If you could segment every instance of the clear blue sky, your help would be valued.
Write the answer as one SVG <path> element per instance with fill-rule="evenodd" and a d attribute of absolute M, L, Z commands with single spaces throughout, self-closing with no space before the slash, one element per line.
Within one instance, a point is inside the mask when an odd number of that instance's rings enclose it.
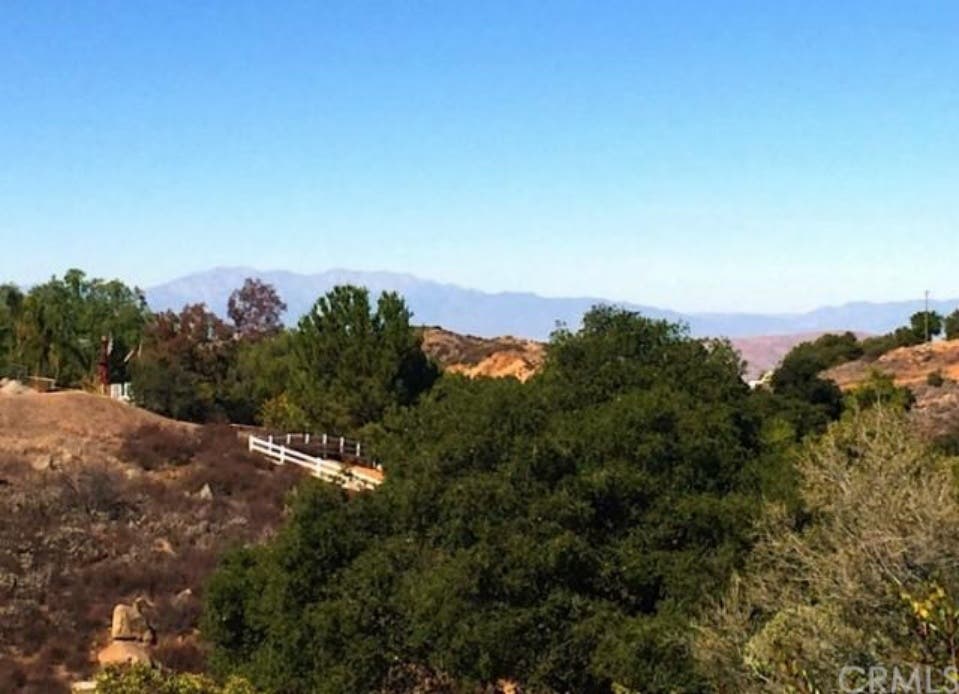
<path fill-rule="evenodd" d="M 553 295 L 596 295 L 681 309 L 790 310 L 855 299 L 911 298 L 927 287 L 941 298 L 959 293 L 959 3 L 902 1 L 612 2 L 424 2 L 172 2 L 6 0 L 0 12 L 0 279 L 29 283 L 74 266 L 146 286 L 209 266 L 240 264 L 308 272 L 337 267 L 396 270 L 489 290 L 522 289 Z"/>

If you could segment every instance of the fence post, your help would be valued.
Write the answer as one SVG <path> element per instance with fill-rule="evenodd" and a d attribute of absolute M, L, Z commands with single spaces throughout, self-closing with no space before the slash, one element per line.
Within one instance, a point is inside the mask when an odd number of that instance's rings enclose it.
<path fill-rule="evenodd" d="M 249 435 L 248 436 L 248 449 L 249 451 L 253 451 L 254 447 L 254 439 L 255 437 L 251 434 Z"/>
<path fill-rule="evenodd" d="M 356 446 L 356 458 L 360 458 L 361 456 L 361 443 L 357 441 Z"/>
<path fill-rule="evenodd" d="M 286 444 L 289 445 L 291 444 L 291 434 L 288 433 L 286 436 Z"/>
<path fill-rule="evenodd" d="M 339 445 L 339 449 L 340 455 L 343 455 L 345 446 L 345 441 L 344 437 L 340 437 Z"/>
<path fill-rule="evenodd" d="M 309 444 L 310 439 L 310 435 L 311 434 L 308 433 L 304 434 L 304 442 L 305 444 Z"/>

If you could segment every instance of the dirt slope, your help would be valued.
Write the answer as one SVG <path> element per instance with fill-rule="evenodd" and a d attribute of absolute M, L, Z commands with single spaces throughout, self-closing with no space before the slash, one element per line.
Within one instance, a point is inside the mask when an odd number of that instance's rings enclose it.
<path fill-rule="evenodd" d="M 150 617 L 160 639 L 153 656 L 161 663 L 179 670 L 202 670 L 206 659 L 195 634 L 204 583 L 227 546 L 265 540 L 283 520 L 285 495 L 305 476 L 289 467 L 281 468 L 251 456 L 230 427 L 201 428 L 169 420 L 99 396 L 80 393 L 0 395 L 0 692 L 63 692 L 68 681 L 92 674 L 97 649 L 105 644 L 113 605 L 143 596 L 152 602 Z"/>
<path fill-rule="evenodd" d="M 443 369 L 471 377 L 513 377 L 525 382 L 541 368 L 545 358 L 546 347 L 544 343 L 511 337 L 487 338 L 459 334 L 440 328 L 425 328 L 423 332 L 423 350 L 438 362 Z"/>
<path fill-rule="evenodd" d="M 913 393 L 916 399 L 912 410 L 913 416 L 921 430 L 933 437 L 959 432 L 959 341 L 939 341 L 912 347 L 905 347 L 890 351 L 876 360 L 859 360 L 840 365 L 824 372 L 824 376 L 833 380 L 844 390 L 852 389 L 862 384 L 875 371 L 891 376 L 897 385 L 908 387 Z M 944 379 L 942 385 L 931 385 L 927 382 L 929 375 L 938 372 Z"/>
<path fill-rule="evenodd" d="M 22 394 L 0 395 L 0 450 L 41 466 L 91 460 L 108 463 L 132 462 L 123 450 L 137 432 L 148 427 L 177 436 L 188 438 L 196 435 L 198 428 L 194 425 L 173 421 L 134 407 L 96 395 L 75 391 L 44 394 L 29 391 Z"/>
<path fill-rule="evenodd" d="M 959 380 L 959 341 L 943 341 L 892 350 L 874 361 L 860 360 L 841 365 L 827 371 L 825 376 L 835 381 L 844 389 L 854 387 L 869 377 L 874 369 L 893 377 L 897 384 L 910 386 L 925 383 L 929 374 L 938 371 L 947 379 Z"/>

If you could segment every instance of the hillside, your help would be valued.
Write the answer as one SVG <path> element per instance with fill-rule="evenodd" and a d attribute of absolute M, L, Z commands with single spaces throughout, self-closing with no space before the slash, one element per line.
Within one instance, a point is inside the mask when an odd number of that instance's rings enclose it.
<path fill-rule="evenodd" d="M 948 434 L 959 429 L 959 341 L 942 341 L 895 349 L 874 360 L 862 359 L 837 366 L 824 372 L 824 376 L 834 381 L 844 390 L 855 388 L 867 380 L 874 371 L 891 376 L 897 385 L 908 387 L 916 397 L 913 411 L 917 422 L 923 431 L 935 436 Z M 928 383 L 929 375 L 939 373 L 944 379 L 940 386 Z"/>
<path fill-rule="evenodd" d="M 546 350 L 545 343 L 511 337 L 486 338 L 460 334 L 441 328 L 433 327 L 423 329 L 423 350 L 448 371 L 465 374 L 470 377 L 499 377 L 512 376 L 524 381 L 537 372 L 544 362 Z M 784 335 L 761 336 L 746 338 L 737 338 L 730 341 L 747 363 L 746 376 L 749 380 L 757 378 L 764 372 L 775 367 L 792 348 L 801 342 L 815 339 L 821 332 Z"/>
<path fill-rule="evenodd" d="M 102 464 L 120 464 L 134 462 L 129 455 L 130 439 L 139 432 L 150 430 L 157 434 L 188 441 L 197 435 L 198 429 L 195 425 L 172 421 L 146 411 L 124 405 L 115 401 L 81 392 L 71 391 L 41 395 L 29 391 L 25 394 L 0 396 L 0 452 L 27 461 L 39 469 L 95 460 Z"/>
<path fill-rule="evenodd" d="M 186 671 L 203 667 L 205 655 L 197 644 L 196 629 L 204 583 L 225 547 L 266 539 L 282 519 L 285 495 L 303 475 L 252 458 L 230 428 L 203 428 L 172 421 L 108 399 L 79 392 L 10 394 L 0 392 L 0 527 L 0 691 L 63 692 L 69 680 L 89 675 L 107 638 L 113 605 L 143 596 L 153 605 L 148 614 L 160 638 L 153 655 L 159 662 Z"/>
<path fill-rule="evenodd" d="M 824 333 L 820 331 L 779 335 L 771 335 L 737 338 L 731 339 L 731 343 L 740 353 L 746 364 L 746 379 L 757 379 L 764 373 L 775 368 L 788 353 L 797 345 L 803 342 L 815 340 Z"/>
<path fill-rule="evenodd" d="M 867 379 L 872 371 L 877 370 L 893 377 L 898 385 L 914 386 L 925 382 L 930 373 L 938 371 L 947 379 L 959 380 L 959 341 L 943 341 L 895 349 L 872 361 L 864 359 L 840 365 L 829 370 L 825 375 L 833 380 L 843 389 L 854 387 Z"/>
<path fill-rule="evenodd" d="M 426 328 L 423 332 L 423 350 L 437 361 L 444 370 L 455 373 L 461 373 L 469 377 L 514 377 L 524 382 L 537 372 L 544 362 L 546 347 L 544 343 L 510 337 L 486 338 L 460 334 L 440 328 Z"/>
<path fill-rule="evenodd" d="M 686 322 L 696 337 L 741 337 L 849 330 L 876 333 L 887 332 L 902 324 L 905 317 L 923 308 L 920 300 L 879 303 L 856 302 L 793 313 L 686 312 L 598 297 L 544 297 L 528 292 L 508 292 L 490 293 L 394 272 L 368 272 L 338 269 L 312 274 L 303 274 L 279 270 L 266 271 L 248 267 L 227 267 L 198 272 L 147 289 L 145 294 L 153 310 L 180 309 L 184 304 L 203 302 L 220 315 L 224 315 L 229 294 L 248 277 L 259 277 L 275 286 L 288 305 L 286 322 L 291 325 L 310 309 L 316 299 L 337 284 L 350 283 L 368 287 L 374 294 L 387 289 L 404 295 L 418 323 L 425 325 L 441 325 L 456 332 L 489 337 L 506 334 L 546 340 L 558 321 L 577 328 L 585 311 L 595 304 L 616 304 L 651 317 Z M 959 298 L 931 302 L 931 309 L 947 314 L 959 306 Z"/>

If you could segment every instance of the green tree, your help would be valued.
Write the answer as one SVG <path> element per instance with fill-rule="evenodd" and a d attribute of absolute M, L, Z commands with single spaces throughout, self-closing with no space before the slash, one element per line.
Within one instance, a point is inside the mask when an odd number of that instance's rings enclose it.
<path fill-rule="evenodd" d="M 93 377 L 101 355 L 101 340 L 106 338 L 112 346 L 109 359 L 109 369 L 114 380 L 126 380 L 126 362 L 130 352 L 138 343 L 149 314 L 143 295 L 139 290 L 130 288 L 116 280 L 89 279 L 81 270 L 68 270 L 62 279 L 56 277 L 31 289 L 22 303 L 17 350 L 20 358 L 32 373 L 54 378 L 63 385 L 75 386 Z"/>
<path fill-rule="evenodd" d="M 790 423 L 800 437 L 808 433 L 821 431 L 832 421 L 838 418 L 842 412 L 843 394 L 835 383 L 820 374 L 831 367 L 859 358 L 863 355 L 863 349 L 853 333 L 848 332 L 841 335 L 826 334 L 813 341 L 799 344 L 788 353 L 774 373 L 771 383 L 775 398 L 770 400 L 768 408 L 770 412 L 776 412 Z"/>
<path fill-rule="evenodd" d="M 11 284 L 2 284 L 0 288 L 0 368 L 11 365 L 19 360 L 19 347 L 18 332 L 22 315 L 24 297 L 19 288 Z"/>
<path fill-rule="evenodd" d="M 312 310 L 302 318 L 293 338 L 294 374 L 289 395 L 314 426 L 333 431 L 350 431 L 367 423 L 380 420 L 389 407 L 409 405 L 435 381 L 439 373 L 421 350 L 421 338 L 410 324 L 411 314 L 398 294 L 385 292 L 379 297 L 375 310 L 371 308 L 368 290 L 352 286 L 338 286 L 317 301 Z"/>
<path fill-rule="evenodd" d="M 141 406 L 167 416 L 201 422 L 225 417 L 228 409 L 227 384 L 229 371 L 234 362 L 237 345 L 231 328 L 201 304 L 187 306 L 178 314 L 168 311 L 155 315 L 145 330 L 142 350 L 132 369 L 132 383 L 133 397 Z"/>
<path fill-rule="evenodd" d="M 930 451 L 918 437 L 902 409 L 876 406 L 833 424 L 821 440 L 809 443 L 798 457 L 802 511 L 797 514 L 774 502 L 767 505 L 756 531 L 759 539 L 738 576 L 730 583 L 723 601 L 705 615 L 698 631 L 696 653 L 715 691 L 748 692 L 789 691 L 800 692 L 833 691 L 838 671 L 845 665 L 874 666 L 921 664 L 940 669 L 955 665 L 956 609 L 959 581 L 954 549 L 959 538 L 959 504 L 956 496 L 955 461 Z"/>
<path fill-rule="evenodd" d="M 953 340 L 959 338 L 959 309 L 957 309 L 944 318 L 943 324 L 946 340 Z"/>
<path fill-rule="evenodd" d="M 691 657 L 691 620 L 709 595 L 717 595 L 747 546 L 758 499 L 779 460 L 767 448 L 770 437 L 742 380 L 739 356 L 725 343 L 695 341 L 680 327 L 608 307 L 591 310 L 579 332 L 560 331 L 552 339 L 544 372 L 524 385 L 514 380 L 443 378 L 411 408 L 389 410 L 372 443 L 387 472 L 386 483 L 375 492 L 351 496 L 317 482 L 301 487 L 293 499 L 290 520 L 272 543 L 230 555 L 209 584 L 203 631 L 214 647 L 213 661 L 218 671 L 240 673 L 265 690 L 291 692 L 377 691 L 406 667 L 445 675 L 463 688 L 489 685 L 505 677 L 537 692 L 609 692 L 614 683 L 645 692 L 693 692 L 705 687 Z M 363 302 L 353 293 L 336 301 L 352 308 L 350 326 L 361 322 Z"/>
<path fill-rule="evenodd" d="M 910 317 L 910 328 L 916 337 L 918 343 L 929 341 L 942 332 L 943 328 L 943 317 L 937 311 L 921 311 L 914 314 Z"/>
<path fill-rule="evenodd" d="M 857 411 L 875 406 L 881 406 L 896 410 L 909 410 L 915 402 L 915 396 L 909 388 L 895 385 L 893 377 L 874 369 L 870 373 L 868 379 L 857 387 L 850 391 L 845 397 L 847 409 Z"/>
<path fill-rule="evenodd" d="M 230 421 L 238 423 L 261 423 L 288 430 L 299 429 L 304 424 L 301 418 L 298 422 L 301 426 L 293 426 L 292 420 L 283 426 L 279 421 L 265 422 L 261 417 L 266 404 L 282 396 L 283 402 L 290 402 L 290 398 L 285 395 L 293 380 L 296 366 L 293 351 L 294 336 L 291 332 L 282 330 L 271 335 L 257 332 L 255 339 L 244 339 L 237 344 L 235 355 L 228 369 L 225 387 L 226 408 Z"/>

